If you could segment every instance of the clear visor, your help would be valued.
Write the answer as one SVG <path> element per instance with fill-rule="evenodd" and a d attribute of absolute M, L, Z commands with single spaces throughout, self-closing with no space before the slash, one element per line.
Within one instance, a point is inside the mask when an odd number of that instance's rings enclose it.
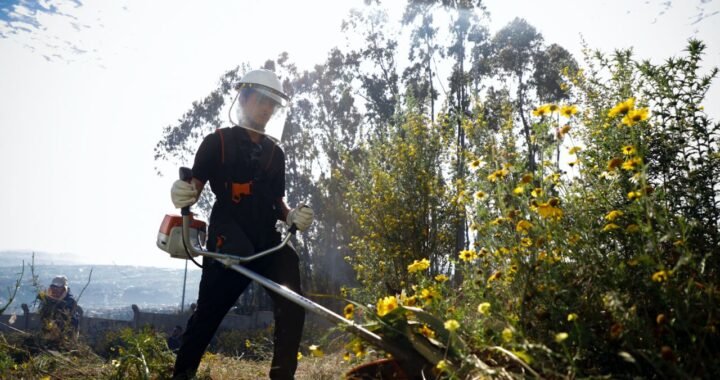
<path fill-rule="evenodd" d="M 230 118 L 231 124 L 265 135 L 277 142 L 282 141 L 286 118 L 288 114 L 287 101 L 274 94 L 269 94 L 257 88 L 255 88 L 258 103 L 271 102 L 274 106 L 272 113 L 265 124 L 262 126 L 263 116 L 253 118 L 251 115 L 247 115 L 245 109 L 239 104 L 238 97 L 231 107 L 230 114 Z M 233 107 L 235 107 L 234 112 L 237 119 L 233 120 Z M 258 119 L 262 119 L 260 123 L 256 122 Z M 275 101 L 280 99 L 282 102 Z"/>

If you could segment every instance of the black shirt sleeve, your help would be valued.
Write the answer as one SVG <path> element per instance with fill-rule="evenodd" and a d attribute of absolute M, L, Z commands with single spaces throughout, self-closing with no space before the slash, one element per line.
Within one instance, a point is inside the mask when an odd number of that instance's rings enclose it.
<path fill-rule="evenodd" d="M 220 156 L 221 152 L 220 139 L 218 133 L 212 133 L 204 138 L 196 153 L 192 170 L 193 174 L 193 177 L 203 182 L 207 182 L 208 180 L 216 175 L 216 171 L 220 166 Z"/>

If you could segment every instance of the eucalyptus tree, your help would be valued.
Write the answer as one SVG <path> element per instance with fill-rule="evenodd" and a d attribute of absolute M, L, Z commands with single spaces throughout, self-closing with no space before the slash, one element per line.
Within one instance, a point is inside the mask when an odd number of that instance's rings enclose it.
<path fill-rule="evenodd" d="M 569 52 L 557 44 L 545 45 L 543 35 L 523 19 L 516 18 L 496 33 L 492 38 L 491 45 L 486 49 L 480 50 L 476 53 L 483 65 L 476 68 L 480 72 L 493 71 L 499 79 L 513 82 L 515 89 L 515 109 L 521 123 L 521 132 L 525 140 L 526 164 L 528 170 L 533 172 L 537 163 L 538 147 L 530 118 L 530 112 L 538 102 L 558 102 L 568 98 L 568 94 L 562 89 L 561 73 L 566 67 L 574 72 L 577 68 L 577 63 Z"/>
<path fill-rule="evenodd" d="M 342 23 L 342 30 L 353 38 L 360 40 L 359 47 L 349 53 L 357 58 L 357 71 L 354 79 L 360 83 L 356 93 L 365 100 L 363 105 L 367 128 L 366 133 L 384 133 L 388 125 L 397 124 L 396 115 L 397 107 L 400 101 L 399 78 L 396 55 L 398 44 L 395 34 L 390 31 L 387 12 L 380 9 L 366 9 L 365 11 L 357 10 L 351 11 L 349 18 Z"/>
<path fill-rule="evenodd" d="M 446 98 L 448 112 L 452 119 L 456 137 L 455 146 L 456 151 L 454 168 L 456 181 L 465 177 L 465 161 L 466 139 L 463 124 L 471 114 L 470 109 L 471 96 L 469 63 L 470 53 L 474 45 L 481 43 L 487 37 L 486 28 L 481 25 L 480 15 L 486 15 L 482 1 L 458 0 L 454 1 L 446 0 L 437 1 L 421 0 L 409 0 L 402 20 L 406 24 L 412 23 L 417 17 L 421 18 L 420 26 L 414 31 L 411 46 L 411 58 L 417 50 L 421 54 L 417 57 L 424 59 L 424 71 L 432 78 L 431 62 L 433 53 L 438 50 L 443 56 L 451 58 L 452 66 Z M 450 23 L 447 28 L 450 34 L 450 44 L 441 49 L 436 45 L 430 43 L 430 39 L 436 36 L 436 31 L 432 29 L 432 13 L 440 8 L 450 15 Z M 467 247 L 467 225 L 464 212 L 459 209 L 456 222 L 456 250 L 460 251 Z M 418 77 L 420 63 L 406 71 L 408 77 Z M 432 90 L 432 81 L 430 79 L 428 96 L 431 103 L 431 112 L 434 113 L 434 94 Z M 420 51 L 421 42 L 426 46 Z M 463 188 L 457 188 L 458 194 Z"/>

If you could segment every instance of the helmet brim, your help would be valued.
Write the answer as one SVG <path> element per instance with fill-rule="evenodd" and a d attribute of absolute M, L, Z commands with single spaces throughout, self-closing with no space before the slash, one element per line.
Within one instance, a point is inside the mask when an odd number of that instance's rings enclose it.
<path fill-rule="evenodd" d="M 258 92 L 268 97 L 274 101 L 279 107 L 286 107 L 291 99 L 287 95 L 271 87 L 256 83 L 250 83 L 240 82 L 237 87 L 238 91 L 246 88 L 253 89 Z"/>

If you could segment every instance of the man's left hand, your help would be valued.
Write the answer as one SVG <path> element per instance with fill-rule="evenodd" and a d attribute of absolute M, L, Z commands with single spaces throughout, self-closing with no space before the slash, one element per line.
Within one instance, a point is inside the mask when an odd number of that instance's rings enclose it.
<path fill-rule="evenodd" d="M 299 231 L 305 231 L 312 223 L 314 219 L 314 212 L 309 206 L 302 205 L 289 211 L 287 218 L 287 224 L 291 226 L 295 224 Z"/>

